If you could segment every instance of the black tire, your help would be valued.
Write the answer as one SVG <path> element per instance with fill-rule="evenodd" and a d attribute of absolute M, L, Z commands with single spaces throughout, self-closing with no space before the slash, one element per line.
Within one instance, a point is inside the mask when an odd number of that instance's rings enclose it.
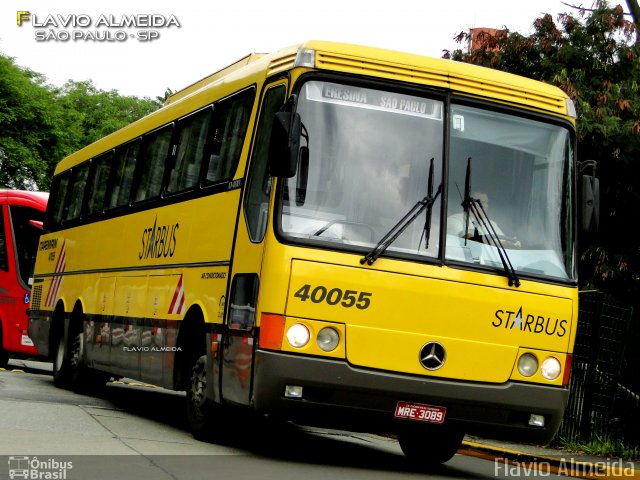
<path fill-rule="evenodd" d="M 437 427 L 418 430 L 414 430 L 398 433 L 398 440 L 401 448 L 406 457 L 413 462 L 422 464 L 427 466 L 432 465 L 438 465 L 446 462 L 452 458 L 460 447 L 465 434 L 458 430 Z"/>
<path fill-rule="evenodd" d="M 2 325 L 0 321 L 0 368 L 6 368 L 10 357 L 10 353 L 2 349 L 3 339 Z"/>
<path fill-rule="evenodd" d="M 7 368 L 8 363 L 10 356 L 9 352 L 7 352 L 0 347 L 0 368 Z M 1 338 L 0 336 L 0 340 L 1 342 Z"/>
<path fill-rule="evenodd" d="M 88 368 L 84 363 L 83 342 L 83 316 L 81 310 L 73 313 L 73 318 L 68 330 L 68 339 L 64 333 L 64 329 L 60 327 L 56 342 L 53 357 L 53 374 L 54 384 L 60 388 L 71 389 L 79 393 L 92 393 L 97 392 L 107 384 L 108 374 Z"/>
<path fill-rule="evenodd" d="M 99 393 L 106 387 L 106 383 L 109 381 L 110 377 L 107 373 L 90 368 L 85 363 L 84 352 L 83 333 L 76 333 L 73 338 L 72 347 L 70 352 L 71 374 L 70 386 L 76 393 L 87 394 L 95 394 Z"/>
<path fill-rule="evenodd" d="M 214 425 L 213 425 L 215 405 L 211 400 L 207 399 L 207 381 L 206 368 L 207 360 L 206 355 L 193 355 L 189 364 L 186 389 L 186 407 L 187 419 L 189 426 L 194 438 L 205 441 L 209 441 L 214 439 Z"/>
<path fill-rule="evenodd" d="M 73 377 L 73 367 L 70 356 L 71 347 L 68 340 L 65 335 L 64 330 L 62 328 L 58 335 L 54 336 L 53 351 L 53 381 L 55 386 L 59 388 L 70 388 Z"/>

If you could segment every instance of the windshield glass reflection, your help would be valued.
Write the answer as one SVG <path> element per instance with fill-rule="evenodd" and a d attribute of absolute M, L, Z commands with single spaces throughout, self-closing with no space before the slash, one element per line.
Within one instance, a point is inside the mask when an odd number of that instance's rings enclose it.
<path fill-rule="evenodd" d="M 337 243 L 345 247 L 373 247 L 416 203 L 427 195 L 429 165 L 433 158 L 435 185 L 441 184 L 442 173 L 443 105 L 439 101 L 409 95 L 311 80 L 304 85 L 299 98 L 298 109 L 308 136 L 309 157 L 308 171 L 300 171 L 285 184 L 281 228 L 285 234 L 298 238 Z M 439 214 L 431 217 L 430 240 L 428 246 L 425 232 L 426 212 L 410 225 L 387 249 L 387 254 L 402 253 L 424 256 L 438 256 L 437 236 L 439 231 Z M 439 198 L 433 210 L 439 213 L 440 203 Z"/>
<path fill-rule="evenodd" d="M 575 279 L 575 270 L 572 238 L 571 199 L 572 188 L 570 171 L 573 155 L 569 131 L 559 126 L 470 107 L 453 105 L 451 119 L 452 125 L 448 198 L 446 258 L 472 264 L 497 267 L 502 265 L 498 250 L 488 239 L 488 229 L 492 227 L 506 250 L 509 258 L 517 272 L 550 276 L 566 279 Z M 479 201 L 491 222 L 484 225 L 462 207 L 465 187 L 469 189 L 471 197 Z"/>

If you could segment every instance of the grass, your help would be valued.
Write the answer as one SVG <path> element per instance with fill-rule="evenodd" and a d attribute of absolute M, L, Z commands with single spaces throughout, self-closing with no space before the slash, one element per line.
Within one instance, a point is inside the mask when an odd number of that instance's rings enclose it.
<path fill-rule="evenodd" d="M 587 442 L 576 440 L 571 440 L 560 438 L 556 440 L 557 446 L 572 453 L 579 453 L 589 455 L 605 457 L 613 457 L 631 460 L 640 460 L 640 445 L 630 445 L 619 439 L 613 439 L 610 437 L 596 435 L 593 439 Z"/>

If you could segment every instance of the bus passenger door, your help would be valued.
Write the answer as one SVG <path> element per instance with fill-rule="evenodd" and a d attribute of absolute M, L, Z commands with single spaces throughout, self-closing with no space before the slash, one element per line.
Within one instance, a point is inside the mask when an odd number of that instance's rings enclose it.
<path fill-rule="evenodd" d="M 257 342 L 257 330 L 255 326 L 258 293 L 264 246 L 264 239 L 269 217 L 269 204 L 271 185 L 267 161 L 271 131 L 274 115 L 283 105 L 286 97 L 287 87 L 286 80 L 282 79 L 266 86 L 263 92 L 257 127 L 251 152 L 251 161 L 245 175 L 244 192 L 237 228 L 232 258 L 231 281 L 226 308 L 225 321 L 220 345 L 218 351 L 220 355 L 221 389 L 221 396 L 224 402 L 248 405 L 251 400 L 251 387 L 255 346 Z"/>

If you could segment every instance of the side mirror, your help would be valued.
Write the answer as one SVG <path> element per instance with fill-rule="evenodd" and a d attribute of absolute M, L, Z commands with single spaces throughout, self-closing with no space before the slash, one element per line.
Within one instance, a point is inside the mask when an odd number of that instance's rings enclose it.
<path fill-rule="evenodd" d="M 283 178 L 292 178 L 296 173 L 300 148 L 300 142 L 302 127 L 300 114 L 288 112 L 276 112 L 274 120 L 271 135 L 269 149 L 269 171 L 271 176 Z"/>
<path fill-rule="evenodd" d="M 43 221 L 33 220 L 29 220 L 30 225 L 40 230 L 43 230 Z"/>
<path fill-rule="evenodd" d="M 598 231 L 599 225 L 599 207 L 600 200 L 599 185 L 599 180 L 595 176 L 583 175 L 582 178 L 581 202 L 582 224 L 583 231 L 594 232 Z"/>

